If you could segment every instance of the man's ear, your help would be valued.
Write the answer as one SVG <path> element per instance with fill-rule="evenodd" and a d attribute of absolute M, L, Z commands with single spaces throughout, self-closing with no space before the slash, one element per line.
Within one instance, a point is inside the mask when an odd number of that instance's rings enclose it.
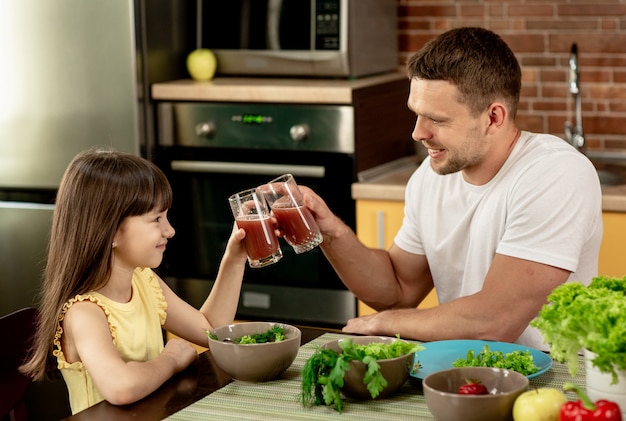
<path fill-rule="evenodd" d="M 500 102 L 493 102 L 489 107 L 488 111 L 489 125 L 489 129 L 498 129 L 502 127 L 506 120 L 508 116 L 508 110 L 504 104 Z"/>

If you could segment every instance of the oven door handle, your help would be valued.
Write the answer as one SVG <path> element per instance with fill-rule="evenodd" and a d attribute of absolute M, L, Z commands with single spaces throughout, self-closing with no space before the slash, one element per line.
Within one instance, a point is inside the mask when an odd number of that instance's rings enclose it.
<path fill-rule="evenodd" d="M 173 160 L 171 163 L 171 169 L 175 171 L 201 173 L 218 173 L 262 175 L 276 176 L 289 173 L 297 177 L 324 178 L 325 174 L 325 166 L 303 165 L 273 164 L 234 162 L 201 161 L 181 160 Z"/>

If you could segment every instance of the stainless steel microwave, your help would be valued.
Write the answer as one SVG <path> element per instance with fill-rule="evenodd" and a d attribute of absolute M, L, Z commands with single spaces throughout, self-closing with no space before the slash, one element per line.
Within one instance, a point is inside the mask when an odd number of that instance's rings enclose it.
<path fill-rule="evenodd" d="M 203 2 L 201 31 L 202 47 L 212 49 L 216 55 L 218 63 L 217 73 L 224 75 L 252 75 L 326 77 L 357 77 L 390 71 L 398 68 L 397 17 L 397 0 L 229 0 L 225 1 Z"/>

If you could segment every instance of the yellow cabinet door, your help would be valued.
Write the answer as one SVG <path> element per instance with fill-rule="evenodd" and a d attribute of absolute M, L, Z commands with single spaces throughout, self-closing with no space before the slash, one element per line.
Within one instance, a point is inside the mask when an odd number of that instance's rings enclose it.
<path fill-rule="evenodd" d="M 622 277 L 626 276 L 626 248 L 624 244 L 626 240 L 626 213 L 616 212 L 603 212 L 604 233 L 599 256 L 599 266 L 598 275 L 617 277 Z"/>
<path fill-rule="evenodd" d="M 356 204 L 356 222 L 357 234 L 359 238 L 366 246 L 375 248 L 388 249 L 391 245 L 395 236 L 401 225 L 404 213 L 404 201 L 389 201 L 363 200 L 359 199 Z M 426 308 L 435 306 L 439 303 L 434 289 L 420 304 L 417 308 Z M 375 310 L 358 300 L 358 315 L 372 314 Z"/>

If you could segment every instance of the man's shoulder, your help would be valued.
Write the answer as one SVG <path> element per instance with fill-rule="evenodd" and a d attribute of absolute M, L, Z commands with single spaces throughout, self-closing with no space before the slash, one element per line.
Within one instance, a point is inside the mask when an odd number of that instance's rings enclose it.
<path fill-rule="evenodd" d="M 517 159 L 518 163 L 531 163 L 536 166 L 542 168 L 561 168 L 564 170 L 576 170 L 590 173 L 595 172 L 593 165 L 586 156 L 564 140 L 554 135 L 541 133 L 521 132 L 519 149 L 517 147 Z"/>
<path fill-rule="evenodd" d="M 558 154 L 571 157 L 577 159 L 587 159 L 585 155 L 561 138 L 555 135 L 544 133 L 535 133 L 524 131 L 522 130 L 519 141 L 520 145 L 519 149 L 524 152 L 533 152 L 537 151 L 542 156 L 549 158 L 554 154 Z"/>

